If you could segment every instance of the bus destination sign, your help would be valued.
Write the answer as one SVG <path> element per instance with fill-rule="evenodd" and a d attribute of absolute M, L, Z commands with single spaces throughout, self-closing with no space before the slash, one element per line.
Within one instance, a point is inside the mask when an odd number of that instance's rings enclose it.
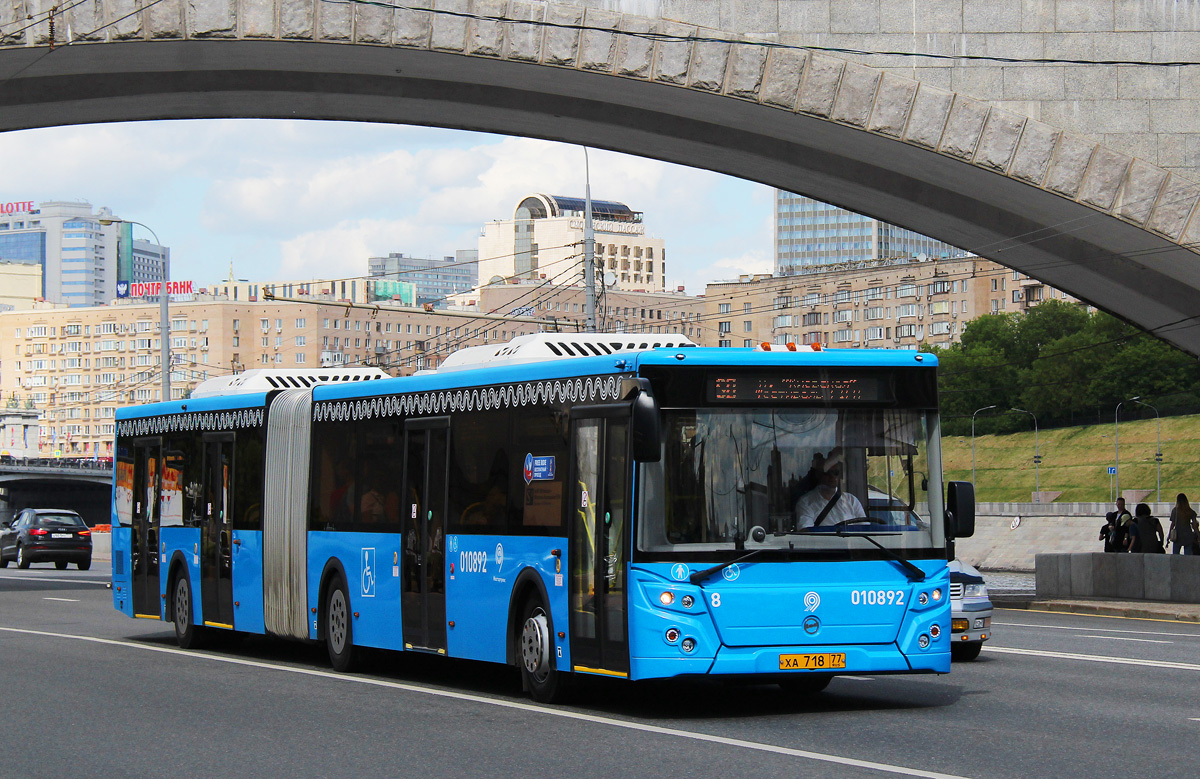
<path fill-rule="evenodd" d="M 891 402 L 895 398 L 886 377 L 877 375 L 851 374 L 830 374 L 802 376 L 784 376 L 768 374 L 709 375 L 707 398 L 712 403 L 741 402 L 786 403 L 790 402 L 851 403 Z"/>

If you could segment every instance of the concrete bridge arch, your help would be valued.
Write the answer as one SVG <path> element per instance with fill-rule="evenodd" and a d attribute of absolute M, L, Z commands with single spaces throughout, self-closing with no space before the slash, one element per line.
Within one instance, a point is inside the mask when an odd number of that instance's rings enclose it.
<path fill-rule="evenodd" d="M 417 8 L 384 8 L 376 4 L 319 0 L 71 0 L 58 6 L 52 38 L 48 0 L 16 0 L 0 7 L 0 130 L 95 122 L 180 118 L 311 118 L 403 123 L 487 131 L 585 144 L 700 167 L 796 191 L 923 232 L 1029 274 L 1151 330 L 1193 354 L 1200 354 L 1200 268 L 1194 248 L 1200 241 L 1200 187 L 1184 176 L 1003 107 L 821 52 L 779 47 L 692 25 L 594 8 L 513 0 L 410 0 Z"/>

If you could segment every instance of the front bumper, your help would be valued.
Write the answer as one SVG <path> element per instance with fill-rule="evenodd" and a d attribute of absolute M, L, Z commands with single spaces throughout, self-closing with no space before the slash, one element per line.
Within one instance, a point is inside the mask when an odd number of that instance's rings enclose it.
<path fill-rule="evenodd" d="M 971 602 L 967 600 L 961 604 L 954 602 L 951 621 L 951 642 L 956 643 L 983 642 L 992 637 L 992 606 L 990 601 Z"/>

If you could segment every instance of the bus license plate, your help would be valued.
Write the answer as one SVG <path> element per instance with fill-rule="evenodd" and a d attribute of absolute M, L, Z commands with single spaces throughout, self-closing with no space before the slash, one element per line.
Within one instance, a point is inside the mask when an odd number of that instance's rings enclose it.
<path fill-rule="evenodd" d="M 816 653 L 812 654 L 784 654 L 779 656 L 779 670 L 824 669 L 844 669 L 846 665 L 846 657 L 844 653 Z"/>

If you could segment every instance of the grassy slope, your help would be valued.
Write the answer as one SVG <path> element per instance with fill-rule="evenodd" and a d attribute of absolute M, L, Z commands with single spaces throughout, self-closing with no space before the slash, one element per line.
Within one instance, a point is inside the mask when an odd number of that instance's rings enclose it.
<path fill-rule="evenodd" d="M 1114 425 L 1110 424 L 1040 431 L 1038 441 L 1041 455 L 1040 482 L 1042 491 L 1062 491 L 1056 502 L 1103 501 L 1110 500 L 1110 477 L 1106 469 L 1114 464 Z M 1030 501 L 1035 483 L 1033 432 L 1019 434 L 975 436 L 976 495 L 978 501 Z M 1194 503 L 1200 496 L 1200 416 L 1167 417 L 1161 420 L 1162 462 L 1162 499 L 1170 503 L 1178 492 L 1185 492 Z M 1122 489 L 1156 489 L 1155 451 L 1156 439 L 1155 419 L 1124 422 L 1120 423 L 1120 481 Z M 947 479 L 970 480 L 972 461 L 970 436 L 943 438 L 943 456 Z M 1156 499 L 1153 491 L 1147 499 Z"/>

